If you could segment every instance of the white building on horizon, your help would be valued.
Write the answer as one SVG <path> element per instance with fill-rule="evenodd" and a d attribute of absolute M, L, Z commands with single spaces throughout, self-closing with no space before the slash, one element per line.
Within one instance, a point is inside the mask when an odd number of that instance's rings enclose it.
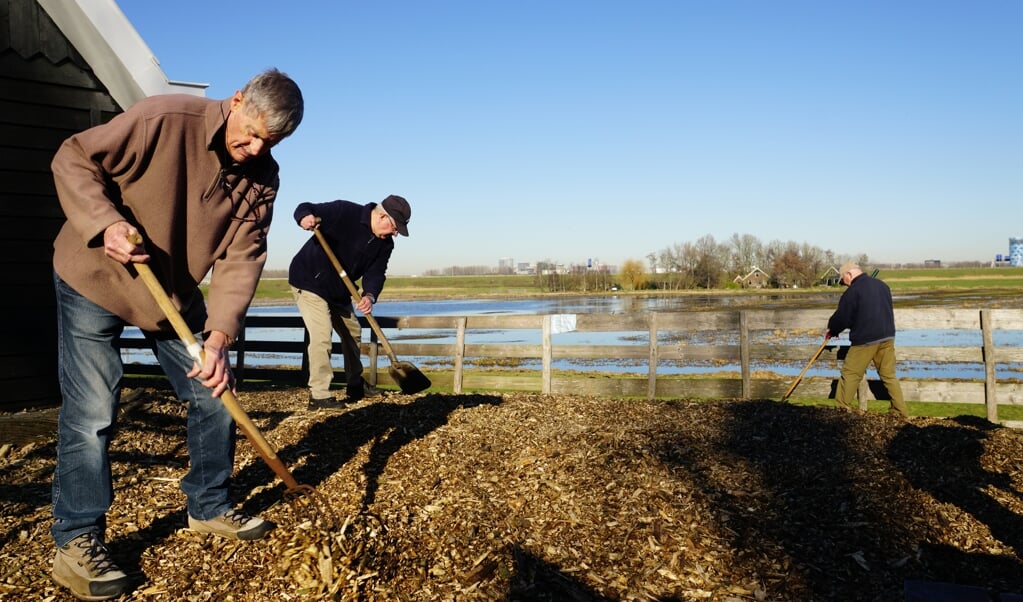
<path fill-rule="evenodd" d="M 1016 267 L 1023 267 L 1023 237 L 1009 237 L 1009 261 L 1011 266 Z"/>

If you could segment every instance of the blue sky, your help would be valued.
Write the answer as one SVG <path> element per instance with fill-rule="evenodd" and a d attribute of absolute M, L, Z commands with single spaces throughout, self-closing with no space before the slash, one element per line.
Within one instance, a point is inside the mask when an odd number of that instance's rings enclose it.
<path fill-rule="evenodd" d="M 720 0 L 586 0 L 311 2 L 184 0 L 119 0 L 119 5 L 172 80 L 208 83 L 208 98 L 228 97 L 255 73 L 273 65 L 290 74 L 302 87 L 307 109 L 300 129 L 273 151 L 282 168 L 282 185 L 270 238 L 269 268 L 284 268 L 308 236 L 290 217 L 298 202 L 343 199 L 369 203 L 399 193 L 412 203 L 411 238 L 399 237 L 388 273 L 399 276 L 452 266 L 497 265 L 499 258 L 585 263 L 588 259 L 614 265 L 709 235 L 723 243 L 735 233 L 754 235 L 762 241 L 794 241 L 879 262 L 987 260 L 1008 252 L 1008 238 L 1023 236 L 1023 6 L 1018 0 L 800 1 Z"/>

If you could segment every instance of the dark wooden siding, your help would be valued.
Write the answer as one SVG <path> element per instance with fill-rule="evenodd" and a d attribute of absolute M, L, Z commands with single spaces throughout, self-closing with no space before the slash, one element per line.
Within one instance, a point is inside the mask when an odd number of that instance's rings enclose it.
<path fill-rule="evenodd" d="M 7 290 L 0 297 L 0 411 L 60 404 L 56 365 L 56 325 L 52 278 L 52 242 L 63 221 L 50 170 L 50 160 L 62 141 L 74 133 L 107 120 L 121 110 L 72 45 L 35 0 L 0 0 L 0 183 L 0 264 Z"/>

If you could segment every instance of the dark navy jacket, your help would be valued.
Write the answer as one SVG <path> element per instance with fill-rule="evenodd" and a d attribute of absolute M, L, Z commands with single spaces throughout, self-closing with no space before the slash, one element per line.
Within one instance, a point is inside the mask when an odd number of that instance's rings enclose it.
<path fill-rule="evenodd" d="M 321 220 L 319 228 L 350 279 L 355 283 L 361 278 L 362 294 L 370 293 L 378 299 L 383 289 L 388 262 L 395 244 L 391 238 L 382 239 L 373 235 L 371 228 L 371 213 L 376 203 L 363 205 L 343 200 L 315 204 L 306 202 L 299 204 L 294 213 L 296 223 L 310 213 Z M 289 284 L 299 289 L 310 291 L 332 303 L 346 303 L 352 300 L 351 295 L 324 251 L 320 247 L 317 237 L 310 233 L 310 238 L 295 255 L 289 267 Z"/>
<path fill-rule="evenodd" d="M 890 288 L 882 281 L 862 273 L 852 280 L 848 288 L 841 297 L 837 309 L 829 320 L 827 328 L 833 337 L 847 328 L 851 331 L 849 337 L 851 345 L 860 345 L 871 344 L 895 338 L 895 328 L 892 298 Z"/>

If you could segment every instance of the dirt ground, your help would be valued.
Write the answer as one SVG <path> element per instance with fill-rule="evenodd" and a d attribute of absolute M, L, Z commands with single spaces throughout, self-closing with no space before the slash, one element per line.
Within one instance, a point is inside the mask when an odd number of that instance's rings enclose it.
<path fill-rule="evenodd" d="M 254 542 L 227 541 L 185 530 L 184 497 L 177 484 L 188 468 L 182 404 L 161 387 L 127 390 L 112 454 L 116 499 L 108 518 L 107 538 L 120 565 L 138 578 L 130 600 L 422 600 L 717 601 L 902 600 L 907 587 L 924 582 L 958 583 L 995 594 L 1023 590 L 1023 434 L 975 418 L 902 420 L 886 414 L 857 415 L 823 407 L 799 407 L 772 401 L 658 402 L 528 394 L 392 394 L 334 411 L 306 412 L 304 389 L 245 386 L 238 398 L 299 483 L 315 488 L 293 501 L 250 444 L 240 437 L 232 493 L 240 505 L 279 524 L 266 539 Z M 0 445 L 0 599 L 70 601 L 48 578 L 52 555 L 49 498 L 55 441 L 50 435 L 28 443 Z"/>

